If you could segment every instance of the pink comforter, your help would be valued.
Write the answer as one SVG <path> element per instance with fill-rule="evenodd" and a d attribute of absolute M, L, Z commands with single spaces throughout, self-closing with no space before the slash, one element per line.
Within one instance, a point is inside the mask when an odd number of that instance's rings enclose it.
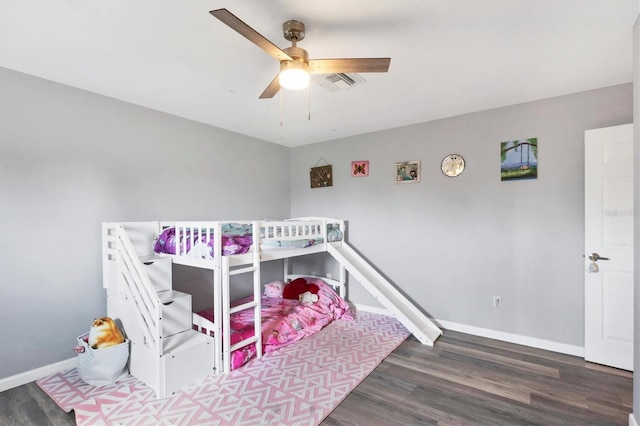
<path fill-rule="evenodd" d="M 341 318 L 347 320 L 353 319 L 349 309 L 349 305 L 328 285 L 323 280 L 307 278 L 307 282 L 316 284 L 319 288 L 318 297 L 318 302 L 311 304 L 303 304 L 296 300 L 277 298 L 262 297 L 262 326 L 263 352 L 268 353 L 316 333 L 334 320 Z M 254 313 L 252 308 L 232 315 L 230 321 L 231 333 L 230 337 L 231 345 L 254 335 Z M 239 368 L 256 355 L 255 345 L 251 344 L 232 353 L 231 364 L 231 369 Z M 208 320 L 213 321 L 213 310 L 206 310 L 197 313 Z M 251 296 L 233 303 L 237 305 L 252 300 Z"/>

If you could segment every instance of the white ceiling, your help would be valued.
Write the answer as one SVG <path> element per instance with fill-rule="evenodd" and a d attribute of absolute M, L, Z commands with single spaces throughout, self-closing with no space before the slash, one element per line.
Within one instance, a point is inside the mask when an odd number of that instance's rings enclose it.
<path fill-rule="evenodd" d="M 0 0 L 0 66 L 290 147 L 449 117 L 466 113 L 631 82 L 632 78 L 632 27 L 640 9 L 638 0 L 578 1 L 551 0 L 519 1 L 340 0 L 272 1 L 155 0 L 109 1 Z M 264 101 L 257 98 L 280 69 L 276 60 L 209 14 L 209 10 L 225 7 L 282 49 L 290 45 L 282 36 L 282 22 L 293 18 L 306 23 L 306 38 L 298 44 L 309 52 L 310 58 L 363 57 L 392 57 L 389 73 L 361 74 L 367 82 L 344 91 L 332 92 L 312 83 L 309 102 L 308 92 L 283 92 L 281 126 L 281 96 Z M 306 120 L 310 104 L 311 120 Z"/>

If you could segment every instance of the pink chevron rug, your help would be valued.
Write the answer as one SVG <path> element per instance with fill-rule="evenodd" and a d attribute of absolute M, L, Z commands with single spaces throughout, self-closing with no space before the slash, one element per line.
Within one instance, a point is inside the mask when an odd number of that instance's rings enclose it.
<path fill-rule="evenodd" d="M 43 378 L 36 383 L 65 411 L 75 410 L 77 425 L 132 424 L 200 425 L 317 425 L 385 358 L 408 337 L 409 333 L 395 318 L 375 314 L 358 312 L 354 321 L 337 320 L 316 334 L 292 345 L 265 355 L 226 375 L 212 376 L 169 397 L 157 401 L 152 390 L 132 376 L 110 386 L 94 387 L 86 384 L 78 377 L 76 369 Z"/>

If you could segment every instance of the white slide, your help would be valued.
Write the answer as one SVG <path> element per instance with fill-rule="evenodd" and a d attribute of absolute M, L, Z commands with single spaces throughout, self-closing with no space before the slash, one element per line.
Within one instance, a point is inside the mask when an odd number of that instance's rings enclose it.
<path fill-rule="evenodd" d="M 349 272 L 350 276 L 356 279 L 368 291 L 390 312 L 423 344 L 433 346 L 434 342 L 443 332 L 409 300 L 347 244 L 343 242 L 341 246 L 328 245 L 328 252 Z"/>

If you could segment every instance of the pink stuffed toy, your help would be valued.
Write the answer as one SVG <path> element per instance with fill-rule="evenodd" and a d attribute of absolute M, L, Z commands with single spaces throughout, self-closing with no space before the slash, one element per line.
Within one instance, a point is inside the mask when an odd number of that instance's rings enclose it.
<path fill-rule="evenodd" d="M 283 291 L 286 285 L 284 281 L 276 280 L 278 281 L 273 281 L 265 285 L 264 291 L 264 295 L 268 297 L 275 298 L 283 298 Z"/>

